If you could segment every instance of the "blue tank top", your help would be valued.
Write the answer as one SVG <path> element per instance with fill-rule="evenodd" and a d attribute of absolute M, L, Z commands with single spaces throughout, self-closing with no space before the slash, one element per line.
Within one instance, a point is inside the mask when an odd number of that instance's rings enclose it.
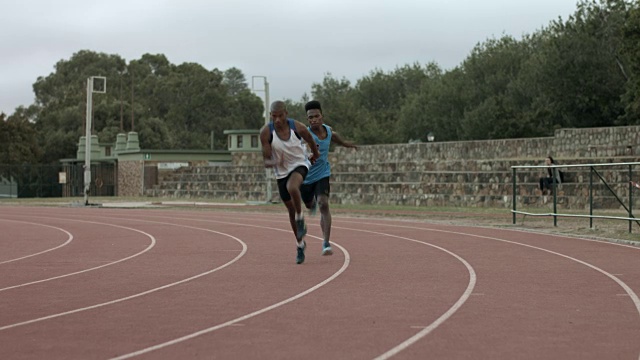
<path fill-rule="evenodd" d="M 320 156 L 310 168 L 308 173 L 303 184 L 309 184 L 314 183 L 325 177 L 329 177 L 331 173 L 330 170 L 330 165 L 328 161 L 328 156 L 332 135 L 330 127 L 324 124 L 323 125 L 327 133 L 326 139 L 320 140 L 316 134 L 308 126 L 308 129 L 317 145 Z"/>

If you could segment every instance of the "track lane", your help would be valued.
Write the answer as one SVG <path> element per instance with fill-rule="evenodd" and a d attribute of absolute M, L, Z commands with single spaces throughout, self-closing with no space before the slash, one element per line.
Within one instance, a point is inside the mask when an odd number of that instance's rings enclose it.
<path fill-rule="evenodd" d="M 357 347 L 358 341 L 350 341 L 352 352 L 359 351 L 372 356 L 370 338 L 384 329 L 385 317 L 389 317 L 389 301 L 396 301 L 398 309 L 392 315 L 404 317 L 405 325 L 401 327 L 408 336 L 415 334 L 416 330 L 407 325 L 415 322 L 416 313 L 409 313 L 401 308 L 408 305 L 413 307 L 421 313 L 426 313 L 419 301 L 425 299 L 415 294 L 404 293 L 403 299 L 397 299 L 398 291 L 388 286 L 400 285 L 395 277 L 398 271 L 384 266 L 399 266 L 411 270 L 416 270 L 411 262 L 396 261 L 396 254 L 389 252 L 385 261 L 365 255 L 365 259 L 353 259 L 354 266 L 341 277 L 312 296 L 300 299 L 299 303 L 312 303 L 313 308 L 317 308 L 319 292 L 337 292 L 348 297 L 329 295 L 328 300 L 330 306 L 344 304 L 349 298 L 364 306 L 360 308 L 343 306 L 338 313 L 343 315 L 346 308 L 350 313 L 343 321 L 334 323 L 325 330 L 329 334 L 338 334 L 347 331 L 352 333 L 355 326 L 362 345 Z M 298 302 L 243 323 L 242 326 L 228 328 L 206 337 L 196 338 L 185 345 L 165 348 L 158 354 L 152 353 L 151 358 L 173 358 L 181 354 L 188 357 L 209 351 L 223 358 L 242 352 L 244 357 L 248 356 L 246 345 L 251 344 L 253 353 L 258 357 L 271 349 L 281 347 L 286 349 L 288 356 L 304 355 L 309 358 L 331 358 L 339 355 L 344 356 L 343 348 L 328 347 L 318 340 L 316 325 L 295 319 L 304 318 L 305 306 L 300 306 Z M 455 271 L 462 275 L 460 279 L 463 286 L 446 288 L 447 281 L 442 274 L 431 279 L 442 284 L 437 288 L 439 292 L 432 295 L 432 308 L 427 310 L 425 318 L 432 322 L 433 329 L 442 322 L 466 300 L 475 280 L 472 269 L 461 267 L 461 259 L 456 259 L 455 254 L 447 254 L 446 250 L 435 247 L 432 252 L 445 254 L 445 268 L 457 267 Z M 430 264 L 420 263 L 420 256 L 429 244 L 405 238 L 399 239 L 415 244 L 416 249 L 409 257 L 416 257 L 414 264 L 425 266 L 426 272 L 415 271 L 406 273 L 405 280 L 424 284 L 425 274 L 430 270 L 435 273 L 435 265 L 442 260 L 438 254 Z M 238 332 L 248 332 L 253 330 L 260 332 L 267 331 L 274 336 L 280 335 L 277 340 L 271 337 L 263 344 L 266 348 L 261 351 L 257 344 L 261 340 L 251 336 L 232 336 Z M 376 304 L 386 310 L 379 314 L 378 325 L 371 327 L 371 313 Z M 289 233 L 288 222 L 253 217 L 252 221 L 263 221 L 271 225 L 277 223 L 286 227 L 282 230 Z M 372 239 L 372 233 L 356 230 L 351 234 L 358 234 L 365 243 Z M 297 324 L 295 328 L 287 327 L 283 328 L 281 318 L 290 318 Z M 369 275 L 373 278 L 381 271 L 377 286 L 371 287 L 372 283 L 363 277 Z M 336 288 L 339 284 L 345 282 L 354 286 L 353 291 L 346 291 L 341 287 Z M 431 329 L 425 329 L 428 323 L 420 321 L 422 332 L 417 338 L 424 336 Z M 382 233 L 373 234 L 383 239 L 395 236 Z M 310 325 L 313 332 L 308 333 L 303 329 Z M 345 326 L 345 319 L 352 319 L 350 326 Z M 300 339 L 300 342 L 291 343 L 291 337 Z M 357 263 L 363 267 L 357 271 L 354 267 Z M 221 221 L 202 218 L 200 221 Z M 374 304 L 366 305 L 374 299 Z M 307 339 L 312 333 L 314 338 Z M 398 324 L 403 321 L 397 318 Z"/>
<path fill-rule="evenodd" d="M 463 346 L 451 341 L 452 336 L 445 336 L 446 342 L 434 341 L 442 358 L 456 354 L 462 357 L 473 357 L 474 352 L 464 352 L 468 349 L 478 349 L 492 356 L 503 356 L 511 350 L 513 356 L 523 357 L 523 348 L 530 350 L 531 358 L 545 354 L 552 357 L 564 352 L 571 358 L 595 358 L 611 355 L 612 344 L 617 344 L 615 355 L 638 357 L 638 347 L 633 339 L 640 337 L 636 296 L 633 287 L 612 273 L 580 259 L 518 242 L 549 242 L 547 235 L 507 231 L 497 231 L 503 238 L 506 233 L 519 241 L 514 241 L 462 231 L 456 231 L 457 227 L 434 225 L 416 225 L 412 223 L 358 219 L 349 222 L 345 229 L 358 225 L 368 229 L 381 228 L 388 232 L 402 234 L 420 232 L 429 234 L 429 241 L 447 247 L 470 261 L 473 266 L 482 270 L 478 275 L 485 280 L 479 282 L 477 293 L 460 313 L 463 329 L 470 321 L 475 332 L 465 332 Z M 586 248 L 579 252 L 602 254 L 600 248 L 612 250 L 616 255 L 615 268 L 624 267 L 634 273 L 638 257 L 637 251 L 615 244 L 569 239 L 565 239 L 573 244 L 568 247 L 580 245 Z M 399 357 L 414 358 L 426 353 L 433 354 L 434 348 L 421 345 L 408 348 L 407 355 L 398 354 Z M 479 318 L 497 326 L 491 316 L 479 317 L 482 313 L 489 313 L 496 319 L 505 319 L 497 331 L 487 332 Z M 481 302 L 491 307 L 491 313 L 470 304 Z M 454 316 L 446 325 L 451 325 L 455 334 L 461 333 L 459 327 L 450 324 L 459 317 Z M 434 335 L 425 339 L 424 343 L 429 344 L 432 339 L 440 339 Z M 588 335 L 575 329 L 589 327 Z M 342 227 L 334 217 L 334 229 Z M 541 319 L 554 325 L 538 325 Z M 496 229 L 483 229 L 496 234 Z M 502 304 L 503 308 L 495 308 L 494 304 Z M 339 341 L 334 339 L 331 343 L 335 346 Z M 562 323 L 562 317 L 570 319 Z"/>
<path fill-rule="evenodd" d="M 638 358 L 638 320 L 628 315 L 636 313 L 632 294 L 637 292 L 635 269 L 628 266 L 637 263 L 637 251 L 602 243 L 538 234 L 533 236 L 513 231 L 477 228 L 363 219 L 347 220 L 334 216 L 333 238 L 347 246 L 353 257 L 349 269 L 329 284 L 291 303 L 201 336 L 145 354 L 140 358 L 173 358 L 187 354 L 195 358 L 227 354 L 249 358 L 263 358 L 265 354 L 313 358 L 375 358 L 419 333 L 452 304 L 451 297 L 465 280 L 460 271 L 460 264 L 452 266 L 443 256 L 413 246 L 397 237 L 413 238 L 443 247 L 468 260 L 478 273 L 478 282 L 466 303 L 428 335 L 395 354 L 393 358 L 424 358 L 425 354 L 439 358 L 523 358 L 560 357 L 569 359 L 586 358 Z M 313 253 L 301 271 L 292 265 L 291 230 L 284 214 L 250 216 L 251 223 L 260 222 L 279 227 L 283 235 L 279 237 L 259 232 L 261 239 L 252 244 L 268 243 L 259 256 L 253 257 L 234 270 L 241 270 L 245 265 L 269 273 L 248 275 L 250 287 L 272 277 L 285 278 L 287 274 L 277 268 L 296 269 L 294 274 L 277 284 L 283 288 L 269 290 L 264 283 L 259 294 L 267 297 L 283 291 L 293 281 L 300 285 L 335 262 L 336 257 L 325 259 Z M 101 324 L 109 329 L 89 327 L 89 334 L 114 334 L 112 327 L 135 328 L 144 324 L 149 328 L 168 325 L 173 317 L 158 311 L 170 312 L 176 305 L 165 299 L 165 308 L 156 306 L 162 299 L 154 297 L 143 316 L 134 316 L 140 323 L 125 320 L 131 317 L 131 307 L 121 308 L 125 303 L 91 311 L 96 319 L 106 319 L 110 313 L 122 321 Z M 216 302 L 231 312 L 246 314 L 246 303 L 242 298 L 256 293 L 254 288 L 245 288 L 236 294 L 235 303 Z M 217 215 L 204 212 L 187 212 L 192 221 L 239 219 L 240 214 Z M 205 307 L 192 307 L 194 303 L 181 302 L 192 310 L 178 313 L 194 323 Z M 193 291 L 192 296 L 214 289 L 199 282 L 194 282 L 180 291 Z M 81 324 L 85 321 L 71 316 L 54 325 L 56 329 Z M 126 346 L 124 338 L 115 336 L 111 341 L 133 349 L 149 341 L 140 338 Z M 308 218 L 311 236 L 320 234 L 316 221 Z M 185 333 L 174 323 L 159 333 Z M 236 291 L 230 282 L 214 288 L 223 291 Z M 176 219 L 186 212 L 170 211 L 163 216 Z M 209 323 L 223 314 L 206 314 L 203 323 Z M 389 235 L 370 234 L 361 237 L 358 230 L 383 232 Z M 234 272 L 218 273 L 221 283 Z M 422 316 L 416 317 L 412 310 L 416 303 Z M 264 268 L 265 261 L 273 261 L 277 266 Z M 319 241 L 310 244 L 319 253 Z M 412 256 L 432 263 L 425 265 Z M 146 212 L 153 217 L 162 212 Z M 135 211 L 136 216 L 144 216 L 142 211 Z M 425 282 L 430 289 L 422 289 Z"/>
<path fill-rule="evenodd" d="M 0 224 L 2 224 L 2 234 L 0 244 L 0 265 L 22 260 L 56 250 L 69 244 L 73 239 L 73 235 L 68 231 L 62 228 L 27 221 L 4 219 L 0 218 Z M 48 229 L 55 230 L 43 237 L 42 230 L 35 230 L 31 227 L 44 227 Z"/>

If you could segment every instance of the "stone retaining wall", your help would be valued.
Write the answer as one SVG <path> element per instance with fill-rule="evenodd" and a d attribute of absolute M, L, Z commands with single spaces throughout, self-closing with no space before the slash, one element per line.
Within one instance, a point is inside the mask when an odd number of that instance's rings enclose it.
<path fill-rule="evenodd" d="M 144 161 L 120 161 L 118 164 L 118 196 L 139 196 L 143 188 L 144 174 Z"/>
<path fill-rule="evenodd" d="M 562 164 L 583 164 L 639 161 L 640 126 L 628 127 L 556 130 L 554 137 L 540 138 L 359 146 L 358 150 L 337 147 L 329 156 L 332 167 L 331 202 L 341 204 L 365 204 L 427 206 L 512 207 L 513 177 L 511 166 L 542 165 L 545 157 L 551 155 Z M 162 175 L 158 186 L 147 190 L 147 195 L 182 198 L 193 197 L 216 199 L 257 201 L 266 200 L 266 176 L 260 153 L 235 153 L 233 157 L 234 167 L 191 167 Z M 569 181 L 557 189 L 558 203 L 567 208 L 586 208 L 589 203 L 589 167 L 564 169 Z M 516 178 L 517 206 L 548 206 L 550 198 L 541 196 L 537 188 L 539 179 L 546 169 L 519 169 Z M 626 199 L 629 193 L 629 171 L 627 166 L 598 170 L 619 198 Z M 620 206 L 614 195 L 597 178 L 594 183 L 595 207 L 610 208 Z M 275 180 L 270 176 L 273 199 L 279 199 Z M 640 178 L 640 165 L 634 165 L 632 178 Z"/>

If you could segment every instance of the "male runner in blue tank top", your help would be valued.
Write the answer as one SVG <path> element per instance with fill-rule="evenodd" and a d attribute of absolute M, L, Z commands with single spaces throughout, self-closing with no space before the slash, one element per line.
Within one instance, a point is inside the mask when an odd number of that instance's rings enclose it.
<path fill-rule="evenodd" d="M 310 168 L 301 188 L 301 192 L 302 200 L 307 208 L 311 209 L 313 215 L 317 206 L 319 207 L 321 216 L 320 221 L 324 241 L 323 246 L 322 255 L 332 255 L 333 251 L 330 245 L 330 240 L 331 224 L 332 220 L 329 208 L 330 180 L 331 171 L 328 159 L 329 147 L 332 142 L 345 147 L 357 149 L 357 146 L 342 139 L 339 134 L 323 123 L 323 116 L 320 102 L 313 100 L 305 104 L 305 109 L 309 123 L 309 130 L 319 150 L 320 156 Z"/>
<path fill-rule="evenodd" d="M 291 226 L 297 241 L 297 251 L 296 264 L 304 263 L 306 243 L 303 239 L 307 231 L 302 212 L 302 204 L 300 188 L 310 166 L 320 156 L 313 138 L 306 127 L 300 122 L 287 118 L 288 113 L 284 101 L 276 101 L 271 104 L 270 109 L 271 122 L 261 129 L 260 136 L 265 167 L 270 167 L 274 168 L 280 196 L 288 210 Z M 307 147 L 302 140 L 304 140 L 313 152 L 311 158 L 307 158 Z"/>

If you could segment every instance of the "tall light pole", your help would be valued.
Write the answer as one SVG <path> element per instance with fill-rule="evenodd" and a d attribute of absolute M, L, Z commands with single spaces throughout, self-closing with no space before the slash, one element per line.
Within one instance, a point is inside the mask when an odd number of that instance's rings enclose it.
<path fill-rule="evenodd" d="M 106 93 L 106 77 L 93 76 L 87 79 L 87 95 L 86 116 L 85 139 L 85 154 L 84 177 L 84 197 L 85 205 L 89 206 L 88 195 L 90 190 L 91 178 L 91 146 L 92 142 L 91 138 L 92 134 L 92 95 L 94 92 L 99 93 Z"/>
<path fill-rule="evenodd" d="M 266 76 L 252 76 L 252 90 L 255 92 L 264 91 L 265 95 L 264 117 L 265 121 L 265 125 L 268 125 L 270 121 L 269 110 L 269 84 Z M 265 168 L 265 172 L 266 186 L 267 196 L 266 201 L 267 203 L 271 202 L 272 197 L 271 174 L 271 168 Z M 263 89 L 255 89 L 255 79 L 262 78 L 264 86 Z"/>

